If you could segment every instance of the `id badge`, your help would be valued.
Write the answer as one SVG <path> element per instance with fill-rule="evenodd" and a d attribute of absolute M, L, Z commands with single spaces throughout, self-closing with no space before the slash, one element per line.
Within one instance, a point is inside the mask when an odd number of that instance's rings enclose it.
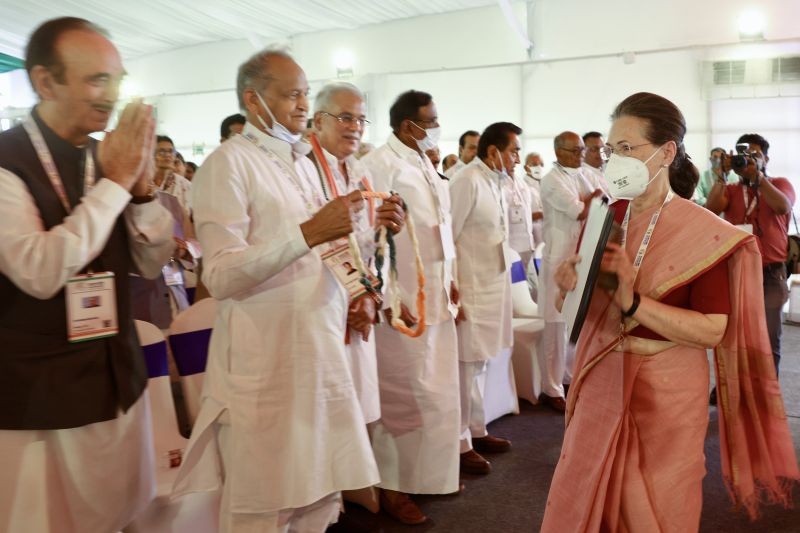
<path fill-rule="evenodd" d="M 753 234 L 753 225 L 751 224 L 743 224 L 739 225 L 736 225 L 736 227 L 745 231 L 750 234 Z"/>
<path fill-rule="evenodd" d="M 67 309 L 67 330 L 69 342 L 81 342 L 116 335 L 118 331 L 118 324 L 114 276 L 114 272 L 102 272 L 77 276 L 68 279 L 65 288 L 65 297 Z"/>
<path fill-rule="evenodd" d="M 454 243 L 450 218 L 448 216 L 445 221 L 438 225 L 438 229 L 445 261 L 455 259 L 456 255 L 456 251 Z"/>
<path fill-rule="evenodd" d="M 171 259 L 170 262 L 162 268 L 162 275 L 167 286 L 183 285 L 184 282 L 181 270 L 177 262 Z"/>
<path fill-rule="evenodd" d="M 323 262 L 339 282 L 347 291 L 350 297 L 351 301 L 368 292 L 361 282 L 360 274 L 355 266 L 355 261 L 350 250 L 347 241 L 337 245 L 321 255 Z M 378 281 L 375 277 L 368 273 L 368 277 L 374 288 Z"/>
<path fill-rule="evenodd" d="M 509 219 L 511 224 L 524 224 L 525 222 L 524 211 L 522 206 L 511 206 Z"/>

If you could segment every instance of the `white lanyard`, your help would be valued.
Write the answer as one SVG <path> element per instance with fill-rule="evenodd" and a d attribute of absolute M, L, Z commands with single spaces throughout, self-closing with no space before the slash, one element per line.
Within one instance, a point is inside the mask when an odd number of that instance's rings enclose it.
<path fill-rule="evenodd" d="M 524 200 L 522 194 L 518 186 L 517 181 L 513 176 L 509 175 L 510 183 L 511 185 L 512 195 L 515 201 L 511 203 L 514 206 L 523 206 Z"/>
<path fill-rule="evenodd" d="M 745 223 L 748 216 L 749 217 L 753 211 L 756 205 L 758 199 L 757 194 L 754 195 L 752 201 L 749 200 L 748 186 L 742 185 L 744 203 L 745 211 Z"/>
<path fill-rule="evenodd" d="M 67 196 L 64 186 L 52 157 L 51 153 L 45 142 L 41 132 L 38 126 L 30 115 L 23 123 L 23 125 L 31 141 L 39 159 L 53 187 L 67 214 L 71 213 L 72 207 Z M 95 181 L 95 166 L 91 149 L 87 146 L 85 153 L 84 184 L 83 195 L 87 194 L 91 189 Z"/>
<path fill-rule="evenodd" d="M 500 181 L 501 177 L 497 177 L 497 192 L 495 189 L 495 184 L 491 174 L 497 174 L 493 171 L 489 170 L 481 164 L 480 168 L 489 183 L 489 187 L 492 192 L 492 195 L 499 208 L 499 217 L 500 225 L 504 241 L 508 240 L 508 231 L 505 218 L 506 208 L 503 199 L 503 188 Z"/>
<path fill-rule="evenodd" d="M 324 204 L 322 197 L 312 184 L 306 183 L 298 174 L 295 169 L 290 167 L 279 157 L 271 150 L 262 144 L 257 137 L 248 132 L 242 134 L 246 138 L 267 155 L 270 160 L 277 164 L 283 173 L 295 187 L 298 191 L 305 204 L 309 216 L 313 216 Z M 310 186 L 310 190 L 305 186 Z"/>
<path fill-rule="evenodd" d="M 633 263 L 634 275 L 635 280 L 644 258 L 646 252 L 651 240 L 652 235 L 661 212 L 665 205 L 670 202 L 674 195 L 673 191 L 670 189 L 667 194 L 663 203 L 652 216 L 648 227 L 643 237 L 638 251 Z M 621 246 L 624 251 L 627 239 L 627 232 L 631 208 L 631 203 L 629 203 L 626 212 L 622 225 L 622 237 Z"/>

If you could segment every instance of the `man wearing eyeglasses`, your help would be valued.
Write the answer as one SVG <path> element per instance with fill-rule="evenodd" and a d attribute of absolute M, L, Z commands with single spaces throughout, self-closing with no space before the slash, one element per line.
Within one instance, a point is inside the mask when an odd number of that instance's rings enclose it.
<path fill-rule="evenodd" d="M 194 232 L 191 220 L 191 183 L 175 171 L 176 152 L 173 141 L 168 136 L 158 135 L 156 139 L 156 146 L 154 158 L 156 170 L 154 184 L 157 200 L 173 215 L 176 247 L 172 256 L 162 269 L 162 276 L 149 280 L 132 273 L 130 283 L 134 318 L 152 323 L 163 330 L 168 329 L 175 315 L 190 306 L 185 286 L 184 270 L 195 268 L 200 254 L 199 245 L 194 238 Z"/>
<path fill-rule="evenodd" d="M 558 291 L 553 276 L 559 264 L 575 253 L 583 221 L 587 216 L 591 199 L 602 194 L 603 187 L 596 176 L 582 170 L 586 150 L 582 138 L 574 132 L 566 131 L 554 138 L 554 147 L 557 160 L 552 169 L 542 178 L 541 189 L 544 217 L 544 238 L 545 244 L 540 275 L 540 304 L 545 320 L 540 357 L 543 374 L 541 399 L 546 405 L 559 412 L 564 412 L 566 407 L 564 385 L 570 383 L 574 352 L 568 345 L 568 338 L 563 316 L 556 310 L 555 303 Z"/>
<path fill-rule="evenodd" d="M 365 165 L 355 157 L 365 128 L 369 121 L 365 118 L 366 108 L 363 93 L 355 86 L 344 81 L 325 85 L 315 98 L 313 124 L 310 141 L 319 143 L 324 161 L 318 159 L 319 152 L 310 152 L 309 157 L 317 167 L 319 175 L 325 184 L 327 170 L 331 173 L 339 194 L 344 195 L 353 191 L 374 189 L 374 183 Z M 351 302 L 348 312 L 349 343 L 344 347 L 360 405 L 367 425 L 381 418 L 375 341 L 371 329 L 381 305 L 381 300 L 366 294 Z M 374 276 L 375 233 L 377 228 L 382 225 L 396 234 L 403 226 L 402 202 L 399 196 L 393 196 L 376 208 L 372 199 L 367 204 L 367 208 L 358 213 L 354 231 L 365 265 Z M 345 500 L 361 503 L 374 512 L 379 511 L 377 494 L 371 487 L 358 491 L 346 491 L 342 494 Z M 328 185 L 326 192 L 330 197 L 331 191 Z"/>
<path fill-rule="evenodd" d="M 439 126 L 436 106 L 430 94 L 412 90 L 399 95 L 389 112 L 392 131 L 386 143 L 362 159 L 376 181 L 376 190 L 397 191 L 406 202 L 415 223 L 425 280 L 426 329 L 421 336 L 411 339 L 384 323 L 376 327 L 376 338 L 381 406 L 381 419 L 371 426 L 373 446 L 381 475 L 382 507 L 399 520 L 410 525 L 425 522 L 427 518 L 407 494 L 443 494 L 457 492 L 459 487 L 459 449 L 460 433 L 458 359 L 455 323 L 457 296 L 454 281 L 455 248 L 453 241 L 448 182 L 440 179 L 424 151 L 435 147 L 439 136 Z M 395 240 L 398 283 L 402 301 L 400 318 L 411 327 L 420 319 L 407 309 L 413 306 L 418 286 L 414 248 L 406 231 Z"/>

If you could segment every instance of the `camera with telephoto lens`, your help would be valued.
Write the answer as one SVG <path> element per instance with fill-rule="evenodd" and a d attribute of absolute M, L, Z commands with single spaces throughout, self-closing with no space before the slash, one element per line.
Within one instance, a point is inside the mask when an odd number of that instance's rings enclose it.
<path fill-rule="evenodd" d="M 748 166 L 748 158 L 752 158 L 758 168 L 759 165 L 757 157 L 756 156 L 757 152 L 749 152 L 749 144 L 745 143 L 740 143 L 736 145 L 736 155 L 731 157 L 731 167 L 734 171 L 738 170 L 742 170 Z"/>

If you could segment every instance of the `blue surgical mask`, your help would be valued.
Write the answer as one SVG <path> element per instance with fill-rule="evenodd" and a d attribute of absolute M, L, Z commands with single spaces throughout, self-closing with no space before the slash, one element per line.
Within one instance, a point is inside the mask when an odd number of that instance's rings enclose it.
<path fill-rule="evenodd" d="M 264 119 L 258 114 L 256 115 L 259 121 L 269 135 L 293 145 L 297 144 L 302 139 L 302 133 L 295 134 L 290 131 L 275 118 L 269 107 L 259 93 L 256 91 L 255 93 L 271 119 L 273 126 L 269 127 Z"/>

